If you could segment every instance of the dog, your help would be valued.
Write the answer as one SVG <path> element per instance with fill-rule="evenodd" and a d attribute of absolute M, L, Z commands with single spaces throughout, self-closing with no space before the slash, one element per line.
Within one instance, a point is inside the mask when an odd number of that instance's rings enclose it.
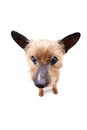
<path fill-rule="evenodd" d="M 70 48 L 71 48 L 76 44 L 79 39 L 81 35 L 79 32 L 74 33 L 67 36 L 60 40 L 56 40 L 58 41 L 44 39 L 33 41 L 35 40 L 30 40 L 21 34 L 15 31 L 11 31 L 11 35 L 14 40 L 20 47 L 24 49 L 29 65 L 29 69 L 31 77 L 35 85 L 35 86 L 39 88 L 39 96 L 43 96 L 44 94 L 44 88 L 48 86 L 52 86 L 52 90 L 54 94 L 57 94 L 58 92 L 57 87 L 57 83 L 59 80 L 60 69 L 62 66 L 62 62 L 64 54 L 66 54 Z"/>

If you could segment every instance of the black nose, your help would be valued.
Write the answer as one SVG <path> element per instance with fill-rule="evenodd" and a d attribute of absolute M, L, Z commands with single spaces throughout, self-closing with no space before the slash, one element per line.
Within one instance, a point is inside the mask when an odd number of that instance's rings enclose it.
<path fill-rule="evenodd" d="M 43 84 L 37 83 L 34 85 L 37 86 L 39 88 L 43 88 L 47 85 L 45 84 Z"/>

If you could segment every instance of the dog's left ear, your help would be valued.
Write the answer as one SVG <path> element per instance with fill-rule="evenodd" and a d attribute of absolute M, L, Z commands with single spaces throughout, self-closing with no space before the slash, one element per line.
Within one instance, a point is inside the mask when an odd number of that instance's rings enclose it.
<path fill-rule="evenodd" d="M 81 35 L 79 32 L 75 32 L 77 33 L 74 33 L 70 35 L 67 36 L 60 41 L 59 44 L 63 44 L 64 45 L 65 53 L 72 47 L 76 44 L 79 39 Z"/>
<path fill-rule="evenodd" d="M 21 34 L 15 31 L 11 31 L 11 35 L 14 40 L 20 47 L 24 49 L 25 48 L 28 43 L 29 45 L 29 40 L 24 36 Z"/>

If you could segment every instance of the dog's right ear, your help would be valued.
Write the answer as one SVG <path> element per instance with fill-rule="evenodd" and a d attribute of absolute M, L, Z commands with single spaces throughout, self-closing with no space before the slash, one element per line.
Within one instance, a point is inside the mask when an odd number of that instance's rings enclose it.
<path fill-rule="evenodd" d="M 71 34 L 63 38 L 60 42 L 60 44 L 63 44 L 64 45 L 65 53 L 76 44 L 79 39 L 81 35 L 79 32 L 78 32 Z"/>
<path fill-rule="evenodd" d="M 15 31 L 11 31 L 11 35 L 14 40 L 20 47 L 24 49 L 25 48 L 28 43 L 29 45 L 29 41 L 26 37 Z"/>

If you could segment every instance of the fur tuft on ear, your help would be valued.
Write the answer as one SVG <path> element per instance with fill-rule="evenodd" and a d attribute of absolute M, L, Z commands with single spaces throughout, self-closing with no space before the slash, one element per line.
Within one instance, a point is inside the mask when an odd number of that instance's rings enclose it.
<path fill-rule="evenodd" d="M 81 35 L 79 32 L 75 32 L 77 33 L 74 33 L 70 35 L 67 36 L 60 41 L 61 42 L 59 43 L 64 45 L 65 53 L 72 47 L 76 44 L 79 39 Z"/>
<path fill-rule="evenodd" d="M 29 42 L 29 41 L 26 37 L 15 31 L 11 31 L 11 35 L 14 40 L 20 47 L 24 49 Z"/>

